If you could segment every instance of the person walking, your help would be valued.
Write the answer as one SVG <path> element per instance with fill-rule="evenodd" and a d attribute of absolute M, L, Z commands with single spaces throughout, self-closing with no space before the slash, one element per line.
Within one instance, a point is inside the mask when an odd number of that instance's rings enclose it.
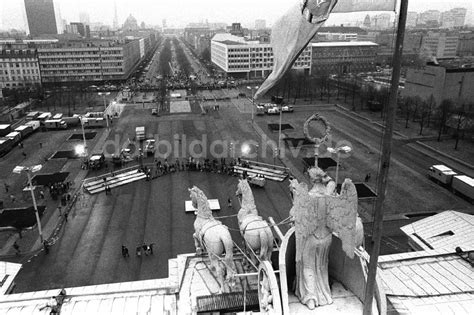
<path fill-rule="evenodd" d="M 11 202 L 14 203 L 15 203 L 16 199 L 16 197 L 12 194 L 11 193 L 10 198 Z"/>
<path fill-rule="evenodd" d="M 232 201 L 230 197 L 228 199 L 228 207 L 231 208 L 232 206 Z"/>
<path fill-rule="evenodd" d="M 16 255 L 20 255 L 20 248 L 16 241 L 15 241 L 13 245 L 13 247 L 16 253 Z"/>
<path fill-rule="evenodd" d="M 8 183 L 5 182 L 4 184 L 5 192 L 8 193 L 9 191 L 9 187 Z"/>

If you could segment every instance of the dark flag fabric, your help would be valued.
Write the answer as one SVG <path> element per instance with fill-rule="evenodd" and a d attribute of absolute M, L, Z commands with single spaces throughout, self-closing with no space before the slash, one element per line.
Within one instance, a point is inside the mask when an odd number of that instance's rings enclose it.
<path fill-rule="evenodd" d="M 394 10 L 396 0 L 302 0 L 288 10 L 286 14 L 276 21 L 272 29 L 271 41 L 273 52 L 273 71 L 268 77 L 255 94 L 254 98 L 257 99 L 269 91 L 283 76 L 296 60 L 332 12 L 377 11 L 390 11 Z"/>

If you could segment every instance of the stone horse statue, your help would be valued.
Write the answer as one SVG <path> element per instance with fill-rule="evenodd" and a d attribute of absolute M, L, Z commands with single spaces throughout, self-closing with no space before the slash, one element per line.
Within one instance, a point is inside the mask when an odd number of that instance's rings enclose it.
<path fill-rule="evenodd" d="M 238 213 L 238 220 L 240 231 L 246 243 L 258 256 L 261 261 L 270 261 L 273 248 L 274 237 L 268 223 L 259 216 L 256 207 L 252 191 L 247 180 L 245 179 L 239 179 L 236 195 L 241 195 L 241 208 Z M 252 262 L 257 266 L 257 257 L 251 256 Z"/>
<path fill-rule="evenodd" d="M 202 254 L 205 250 L 208 254 L 212 269 L 216 271 L 218 281 L 221 289 L 220 293 L 229 291 L 227 284 L 232 278 L 235 272 L 235 268 L 233 260 L 233 241 L 230 233 L 227 227 L 213 217 L 207 198 L 203 192 L 195 186 L 189 190 L 193 207 L 197 209 L 197 215 L 194 224 L 195 233 L 193 235 L 197 254 Z M 225 253 L 223 260 L 220 256 Z"/>

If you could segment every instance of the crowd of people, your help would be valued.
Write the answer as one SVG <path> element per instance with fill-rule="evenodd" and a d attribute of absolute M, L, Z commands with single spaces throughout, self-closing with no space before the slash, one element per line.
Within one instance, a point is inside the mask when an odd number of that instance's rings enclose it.
<path fill-rule="evenodd" d="M 229 175 L 231 176 L 235 175 L 234 166 L 238 165 L 245 166 L 245 161 L 242 161 L 240 158 L 227 160 L 224 158 L 219 159 L 197 158 L 190 157 L 186 159 L 181 159 L 177 158 L 169 161 L 165 158 L 164 160 L 159 159 L 155 159 L 153 164 L 143 165 L 138 169 L 138 172 L 142 172 L 146 174 L 148 180 L 168 174 L 180 171 L 189 171 L 210 172 Z"/>

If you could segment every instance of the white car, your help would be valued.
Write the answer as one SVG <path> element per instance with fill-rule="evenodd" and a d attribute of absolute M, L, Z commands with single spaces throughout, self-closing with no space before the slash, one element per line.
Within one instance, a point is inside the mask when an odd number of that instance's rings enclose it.
<path fill-rule="evenodd" d="M 149 139 L 145 141 L 144 146 L 144 150 L 145 154 L 154 154 L 155 152 L 155 140 L 153 139 Z"/>
<path fill-rule="evenodd" d="M 272 114 L 274 115 L 279 114 L 279 108 L 277 107 L 268 107 L 267 110 L 267 114 L 272 115 Z"/>
<path fill-rule="evenodd" d="M 286 106 L 282 106 L 282 112 L 292 112 L 294 111 L 293 106 L 289 105 L 284 105 Z"/>

